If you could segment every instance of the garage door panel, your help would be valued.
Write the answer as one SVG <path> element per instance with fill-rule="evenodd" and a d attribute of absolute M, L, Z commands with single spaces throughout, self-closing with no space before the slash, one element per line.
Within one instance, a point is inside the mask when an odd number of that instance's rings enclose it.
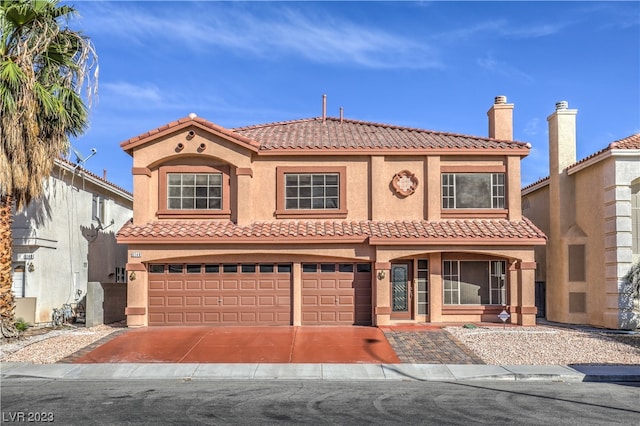
<path fill-rule="evenodd" d="M 304 279 L 303 277 L 302 282 L 302 288 L 305 289 L 317 289 L 319 286 L 319 281 L 316 279 Z"/>
<path fill-rule="evenodd" d="M 254 296 L 242 296 L 240 299 L 241 306 L 245 307 L 248 306 L 257 306 L 257 298 Z"/>
<path fill-rule="evenodd" d="M 220 313 L 218 312 L 204 312 L 203 317 L 203 322 L 207 324 L 217 324 L 221 322 Z"/>
<path fill-rule="evenodd" d="M 332 305 L 330 306 L 336 305 L 336 296 L 332 295 L 321 295 L 319 304 L 322 305 L 326 306 L 327 305 Z"/>
<path fill-rule="evenodd" d="M 291 325 L 291 273 L 277 273 L 241 272 L 241 267 L 238 273 L 213 272 L 151 275 L 149 290 L 149 325 L 207 324 L 232 325 Z"/>
<path fill-rule="evenodd" d="M 262 279 L 255 285 L 257 286 L 253 288 L 258 288 L 261 290 L 273 290 L 276 288 L 276 284 L 275 280 L 271 279 Z"/>
<path fill-rule="evenodd" d="M 189 297 L 185 297 L 185 306 L 192 307 L 199 307 L 203 306 L 203 298 L 201 297 L 197 297 L 191 296 Z"/>
<path fill-rule="evenodd" d="M 165 297 L 149 297 L 148 301 L 150 308 L 151 306 L 156 307 L 162 307 L 166 306 Z"/>
<path fill-rule="evenodd" d="M 170 324 L 183 324 L 184 322 L 184 316 L 182 312 L 168 312 L 166 315 L 166 322 Z"/>
<path fill-rule="evenodd" d="M 320 282 L 320 286 L 318 286 L 322 289 L 335 289 L 337 286 L 336 279 L 321 279 Z"/>
<path fill-rule="evenodd" d="M 207 290 L 219 290 L 220 288 L 220 281 L 218 280 L 205 280 L 204 283 L 204 289 Z"/>
<path fill-rule="evenodd" d="M 237 280 L 224 279 L 222 282 L 222 289 L 225 290 L 238 290 L 239 286 L 239 281 Z"/>
<path fill-rule="evenodd" d="M 182 306 L 184 305 L 184 301 L 183 297 L 177 296 L 169 296 L 171 297 L 166 297 L 166 306 L 169 307 Z"/>
<path fill-rule="evenodd" d="M 179 280 L 171 280 L 166 282 L 166 290 L 183 290 L 183 281 Z"/>
<path fill-rule="evenodd" d="M 257 280 L 253 279 L 254 280 L 241 280 L 240 284 L 240 288 L 243 290 L 256 290 L 257 288 Z"/>
<path fill-rule="evenodd" d="M 371 324 L 371 273 L 339 272 L 323 272 L 302 272 L 302 325 L 334 325 Z M 335 270 L 340 270 L 337 264 Z M 352 269 L 347 266 L 344 270 Z M 354 264 L 353 270 L 357 269 Z"/>
<path fill-rule="evenodd" d="M 208 296 L 204 296 L 203 299 L 203 305 L 207 307 L 218 306 L 219 304 L 219 298 L 216 296 L 211 296 L 213 297 Z"/>
<path fill-rule="evenodd" d="M 202 314 L 199 312 L 189 312 L 185 313 L 185 323 L 190 324 L 201 324 L 203 321 Z"/>
<path fill-rule="evenodd" d="M 202 281 L 198 280 L 189 280 L 191 281 L 187 281 L 185 287 L 186 290 L 201 290 L 202 288 Z"/>
<path fill-rule="evenodd" d="M 149 283 L 149 290 L 159 290 L 161 291 L 165 289 L 165 281 L 150 280 Z"/>

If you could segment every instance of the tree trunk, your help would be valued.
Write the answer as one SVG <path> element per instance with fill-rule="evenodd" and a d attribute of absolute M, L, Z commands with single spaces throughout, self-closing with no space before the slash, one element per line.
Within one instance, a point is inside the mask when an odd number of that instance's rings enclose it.
<path fill-rule="evenodd" d="M 12 290 L 12 232 L 11 228 L 12 220 L 12 201 L 10 196 L 2 196 L 0 199 L 0 321 L 0 328 L 3 336 L 7 338 L 16 337 L 18 334 L 15 324 L 14 314 L 15 308 L 14 298 Z"/>

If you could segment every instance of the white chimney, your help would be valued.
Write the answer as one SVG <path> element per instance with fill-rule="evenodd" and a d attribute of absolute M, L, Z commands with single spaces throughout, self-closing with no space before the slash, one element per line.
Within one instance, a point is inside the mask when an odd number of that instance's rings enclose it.
<path fill-rule="evenodd" d="M 514 104 L 507 104 L 507 96 L 495 96 L 494 103 L 487 113 L 489 121 L 489 129 L 488 136 L 491 138 L 503 140 L 513 140 L 513 114 Z"/>

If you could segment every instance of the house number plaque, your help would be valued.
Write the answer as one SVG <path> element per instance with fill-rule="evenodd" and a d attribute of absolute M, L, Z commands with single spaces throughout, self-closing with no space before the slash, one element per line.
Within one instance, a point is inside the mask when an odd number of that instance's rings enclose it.
<path fill-rule="evenodd" d="M 407 170 L 403 170 L 395 174 L 392 181 L 392 186 L 396 193 L 406 197 L 414 193 L 416 188 L 418 184 L 418 180 L 413 173 Z"/>

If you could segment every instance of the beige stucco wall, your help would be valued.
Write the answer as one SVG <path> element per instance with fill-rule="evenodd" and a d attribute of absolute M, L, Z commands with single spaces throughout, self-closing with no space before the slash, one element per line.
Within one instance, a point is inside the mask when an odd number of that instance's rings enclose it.
<path fill-rule="evenodd" d="M 62 170 L 56 166 L 53 175 L 46 181 L 44 198 L 31 203 L 26 210 L 15 215 L 12 228 L 14 241 L 14 262 L 24 262 L 27 267 L 24 275 L 25 297 L 36 298 L 35 323 L 50 322 L 53 308 L 61 308 L 64 303 L 75 303 L 87 294 L 87 281 L 115 282 L 115 267 L 125 267 L 127 259 L 126 246 L 116 244 L 115 233 L 132 217 L 132 201 L 129 195 L 95 184 L 92 178 Z M 92 217 L 93 194 L 104 196 L 106 205 L 105 210 L 106 215 L 103 229 L 98 229 L 98 223 Z"/>
<path fill-rule="evenodd" d="M 560 190 L 563 216 L 554 220 L 560 223 L 562 232 L 552 232 L 550 224 L 553 212 L 550 206 L 549 184 L 528 191 L 523 195 L 524 212 L 548 237 L 547 247 L 536 247 L 536 260 L 539 264 L 535 280 L 546 281 L 547 303 L 547 319 L 560 322 L 585 324 L 616 329 L 637 327 L 638 315 L 631 312 L 632 304 L 628 299 L 626 285 L 623 278 L 630 268 L 632 259 L 630 236 L 631 230 L 630 183 L 640 175 L 639 157 L 609 157 L 563 173 Z M 585 282 L 570 282 L 568 267 L 568 246 L 574 244 L 585 244 Z M 586 313 L 569 312 L 569 293 L 586 293 Z M 555 249 L 554 254 L 545 256 L 545 251 Z"/>

